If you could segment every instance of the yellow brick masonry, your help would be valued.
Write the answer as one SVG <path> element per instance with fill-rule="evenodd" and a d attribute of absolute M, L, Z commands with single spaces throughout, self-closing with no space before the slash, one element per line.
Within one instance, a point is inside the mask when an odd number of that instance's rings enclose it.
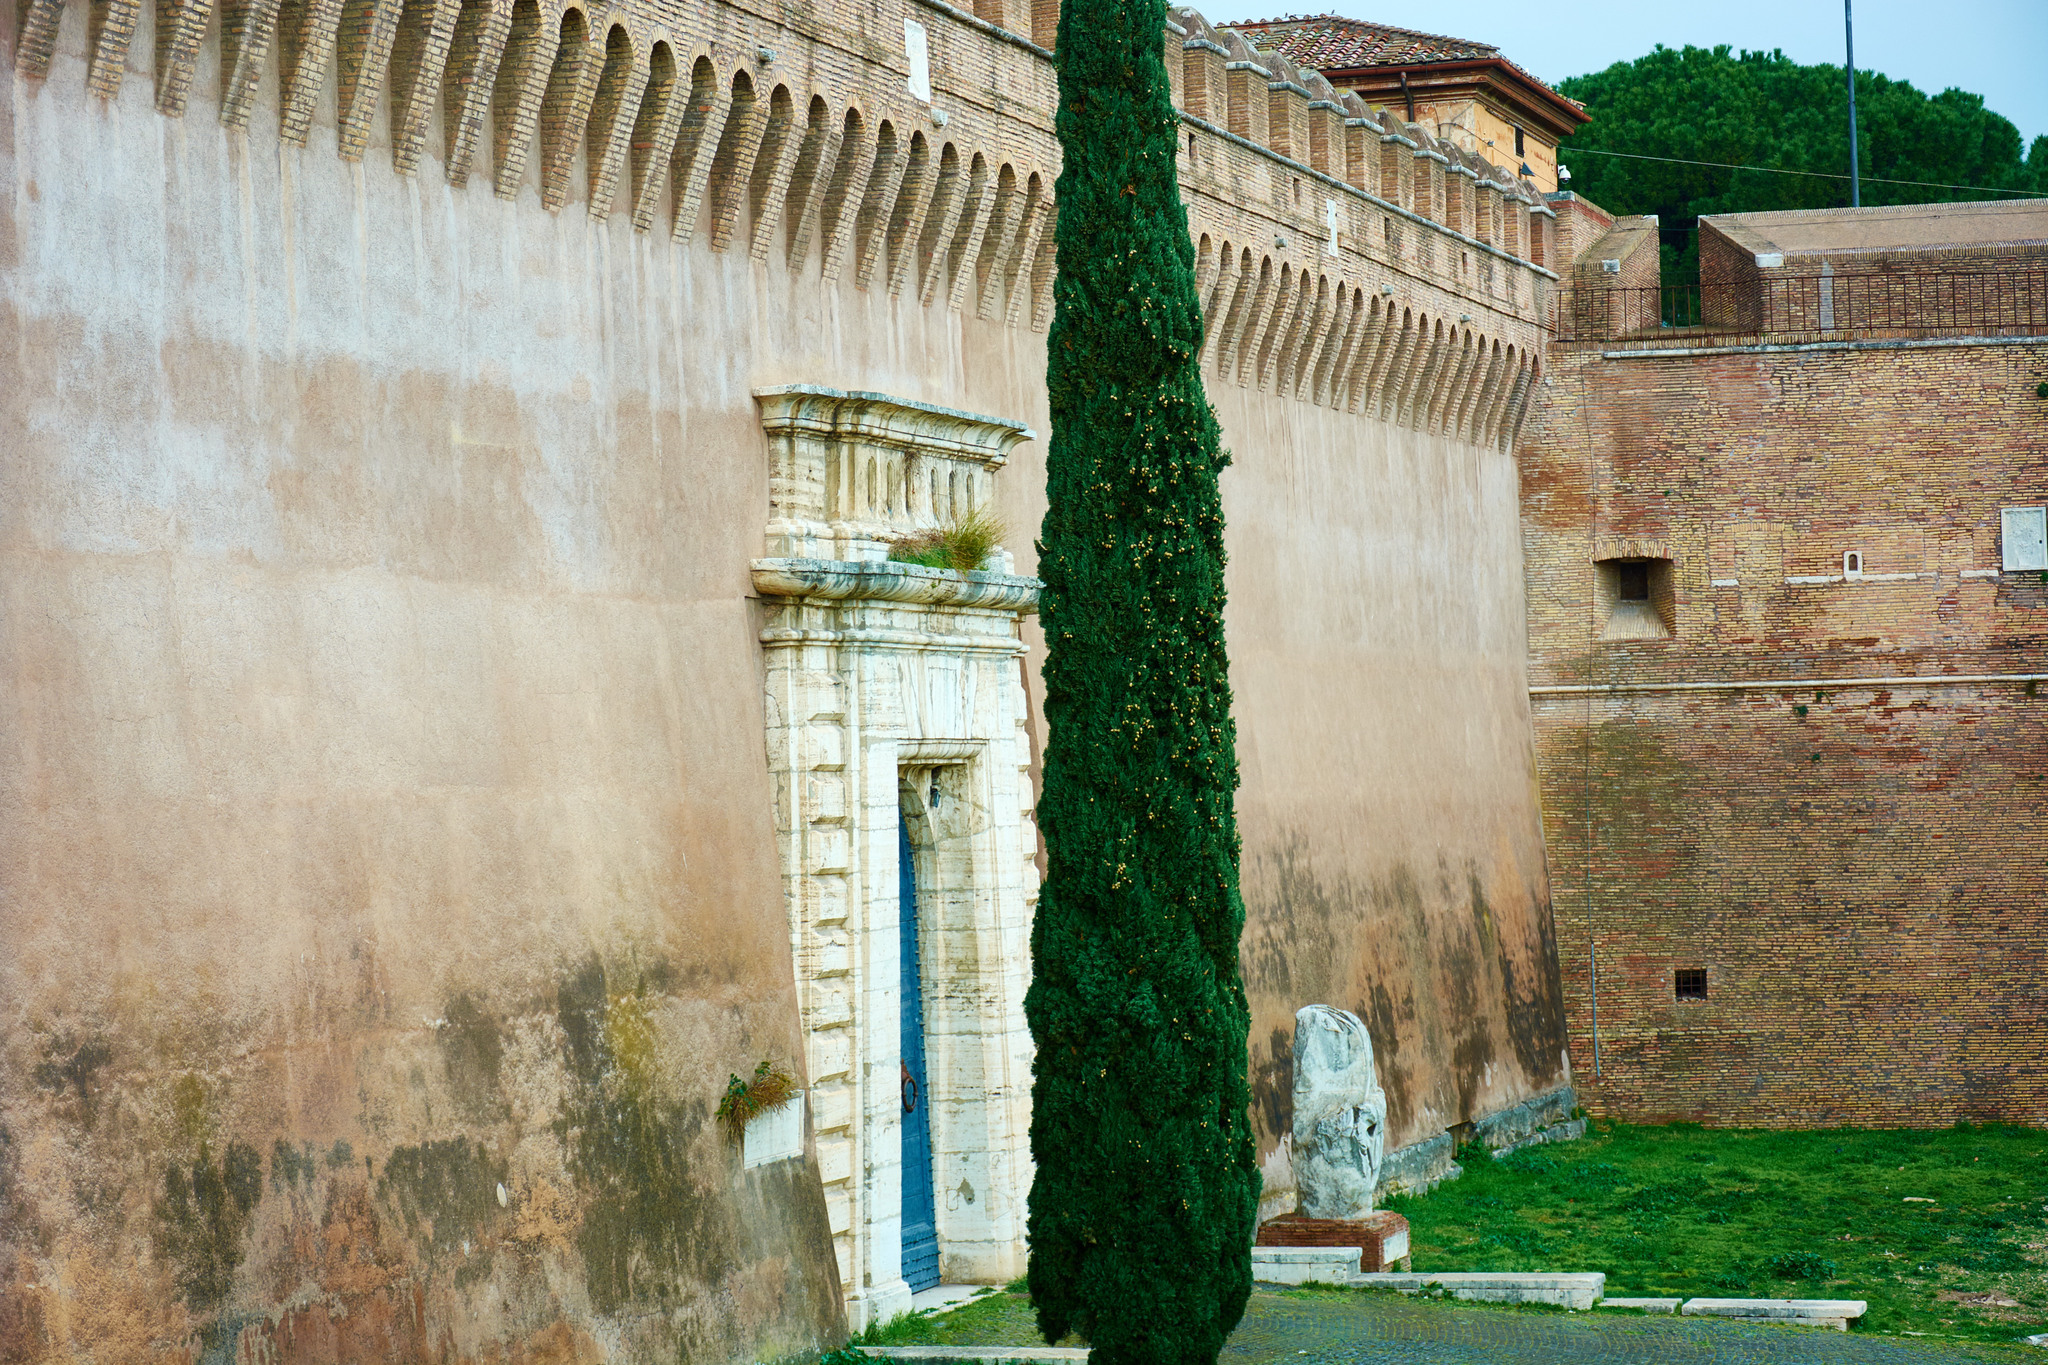
<path fill-rule="evenodd" d="M 218 118 L 246 127 L 266 68 L 278 72 L 281 140 L 306 145 L 332 75 L 335 150 L 347 162 L 387 145 L 398 172 L 413 175 L 431 155 L 457 186 L 485 159 L 497 195 L 516 200 L 531 186 L 551 213 L 580 200 L 595 218 L 623 212 L 635 228 L 785 266 L 1040 330 L 1049 324 L 1058 148 L 1052 133 L 1051 7 L 985 4 L 973 13 L 925 0 L 880 17 L 846 4 L 790 14 L 730 3 L 589 5 L 569 0 L 220 0 Z M 1531 190 L 1505 181 L 1416 126 L 1399 124 L 1185 9 L 1163 36 L 1185 121 L 1180 167 L 1210 335 L 1204 353 L 1219 379 L 1414 427 L 1501 443 L 1511 440 L 1537 376 L 1552 275 L 1541 267 L 1553 215 Z M 114 3 L 92 6 L 87 87 L 104 99 L 119 92 L 133 33 L 145 32 L 161 115 L 184 117 L 217 0 L 169 0 L 151 10 Z M 20 74 L 45 78 L 65 0 L 27 0 L 13 59 Z M 934 104 L 910 96 L 900 25 L 908 15 L 930 33 Z M 437 102 L 445 135 L 430 147 Z"/>

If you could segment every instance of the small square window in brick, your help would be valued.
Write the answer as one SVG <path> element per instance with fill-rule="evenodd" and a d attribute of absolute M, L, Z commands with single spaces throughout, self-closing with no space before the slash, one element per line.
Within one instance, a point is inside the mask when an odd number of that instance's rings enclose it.
<path fill-rule="evenodd" d="M 1674 976 L 1674 993 L 1677 1000 L 1705 1000 L 1708 994 L 1707 983 L 1707 971 L 1703 968 L 1675 969 Z"/>

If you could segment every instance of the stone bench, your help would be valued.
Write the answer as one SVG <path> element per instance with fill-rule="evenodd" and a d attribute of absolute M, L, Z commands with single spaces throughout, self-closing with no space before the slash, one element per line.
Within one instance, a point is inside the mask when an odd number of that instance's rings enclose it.
<path fill-rule="evenodd" d="M 1847 1331 L 1849 1322 L 1866 1314 L 1868 1302 L 1856 1300 L 1693 1298 L 1683 1304 L 1681 1312 L 1685 1315 L 1779 1322 Z"/>
<path fill-rule="evenodd" d="M 1608 1297 L 1601 1300 L 1596 1307 L 1604 1309 L 1631 1310 L 1654 1314 L 1677 1314 L 1682 1300 L 1675 1298 L 1639 1297 Z"/>

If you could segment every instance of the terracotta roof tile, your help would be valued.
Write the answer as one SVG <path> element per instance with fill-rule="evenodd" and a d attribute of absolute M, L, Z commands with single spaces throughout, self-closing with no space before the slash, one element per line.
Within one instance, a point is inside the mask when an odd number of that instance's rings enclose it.
<path fill-rule="evenodd" d="M 1438 61 L 1475 60 L 1501 57 L 1500 49 L 1488 44 L 1325 14 L 1231 24 L 1262 48 L 1276 48 L 1298 63 L 1323 70 L 1373 65 L 1408 65 Z"/>
<path fill-rule="evenodd" d="M 1301 66 L 1323 71 L 1379 65 L 1408 66 L 1444 61 L 1498 60 L 1542 88 L 1556 94 L 1556 90 L 1504 56 L 1496 46 L 1444 35 L 1433 34 L 1328 14 L 1230 24 L 1263 50 L 1277 50 Z M 1558 96 L 1583 111 L 1582 102 Z"/>

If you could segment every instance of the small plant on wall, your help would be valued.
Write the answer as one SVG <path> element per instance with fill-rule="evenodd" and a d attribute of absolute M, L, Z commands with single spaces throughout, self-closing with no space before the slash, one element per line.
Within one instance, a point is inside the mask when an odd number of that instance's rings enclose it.
<path fill-rule="evenodd" d="M 797 1088 L 793 1075 L 770 1060 L 765 1059 L 758 1064 L 751 1079 L 744 1079 L 733 1073 L 716 1110 L 716 1117 L 734 1141 L 739 1141 L 748 1122 L 757 1116 L 783 1107 L 794 1098 Z"/>
<path fill-rule="evenodd" d="M 942 526 L 897 543 L 891 549 L 890 560 L 929 567 L 969 572 L 979 569 L 990 554 L 998 548 L 1005 534 L 1003 524 L 984 507 Z"/>

